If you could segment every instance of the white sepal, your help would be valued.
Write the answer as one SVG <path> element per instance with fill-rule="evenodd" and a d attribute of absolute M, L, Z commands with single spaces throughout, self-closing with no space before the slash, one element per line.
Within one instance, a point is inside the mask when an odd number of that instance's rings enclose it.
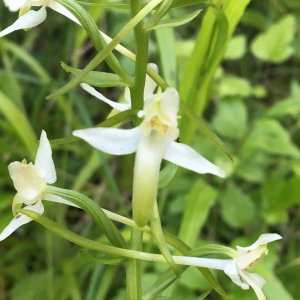
<path fill-rule="evenodd" d="M 74 130 L 73 135 L 83 139 L 91 145 L 96 148 L 104 152 L 115 155 L 122 155 L 134 153 L 136 151 L 140 136 L 138 127 L 132 129 L 126 130 L 114 128 L 92 128 L 80 130 Z"/>
<path fill-rule="evenodd" d="M 43 6 L 42 8 L 37 11 L 31 10 L 26 13 L 16 20 L 13 24 L 2 31 L 0 33 L 0 37 L 2 37 L 14 31 L 22 29 L 26 29 L 34 27 L 40 24 L 46 19 L 47 15 L 47 13 L 45 7 Z"/>
<path fill-rule="evenodd" d="M 6 7 L 8 7 L 9 10 L 13 12 L 20 10 L 20 9 L 26 5 L 26 1 L 28 0 L 4 0 L 4 3 Z"/>
<path fill-rule="evenodd" d="M 80 208 L 79 206 L 70 201 L 66 200 L 59 196 L 46 193 L 44 194 L 43 195 L 43 200 L 45 200 L 53 202 L 60 203 L 71 206 L 78 208 Z"/>
<path fill-rule="evenodd" d="M 85 83 L 81 83 L 80 86 L 86 91 L 98 99 L 104 102 L 109 105 L 113 108 L 117 110 L 122 111 L 128 110 L 131 106 L 131 103 L 120 103 L 112 101 L 105 97 L 91 86 Z"/>
<path fill-rule="evenodd" d="M 52 184 L 56 182 L 57 178 L 54 163 L 52 157 L 52 151 L 50 143 L 44 130 L 42 130 L 39 147 L 37 152 L 35 162 L 35 166 L 45 175 L 43 175 L 47 183 Z"/>
<path fill-rule="evenodd" d="M 0 234 L 0 242 L 9 236 L 16 230 L 21 226 L 28 223 L 33 220 L 30 217 L 23 215 L 19 213 L 14 218 L 9 224 Z M 43 214 L 44 210 L 44 207 L 41 201 L 38 201 L 36 204 L 27 206 L 23 208 L 29 210 L 34 211 L 40 214 Z"/>
<path fill-rule="evenodd" d="M 219 167 L 213 164 L 206 159 L 189 146 L 184 144 L 172 141 L 168 146 L 164 155 L 164 159 L 165 159 L 177 165 L 196 172 L 201 174 L 210 173 L 221 177 L 225 177 L 225 172 Z"/>
<path fill-rule="evenodd" d="M 52 0 L 50 0 L 47 6 L 57 12 L 67 17 L 68 18 L 81 26 L 81 25 L 77 18 L 63 6 L 60 4 Z"/>

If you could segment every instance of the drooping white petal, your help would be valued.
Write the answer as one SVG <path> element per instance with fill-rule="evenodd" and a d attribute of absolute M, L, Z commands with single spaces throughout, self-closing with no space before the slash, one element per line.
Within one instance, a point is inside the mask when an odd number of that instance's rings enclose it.
<path fill-rule="evenodd" d="M 253 250 L 262 245 L 264 245 L 271 242 L 282 239 L 282 238 L 279 234 L 273 233 L 269 233 L 271 234 L 263 234 L 259 237 L 257 241 L 250 246 L 248 247 L 243 247 L 237 246 L 237 248 L 238 252 L 242 251 L 246 251 Z"/>
<path fill-rule="evenodd" d="M 146 75 L 146 78 L 144 92 L 144 100 L 147 100 L 148 97 L 152 95 L 153 95 L 154 91 L 157 86 L 157 83 L 148 75 Z M 157 73 L 158 73 L 158 69 L 157 65 L 153 63 L 149 63 L 149 66 Z"/>
<path fill-rule="evenodd" d="M 145 226 L 150 219 L 153 211 L 153 207 L 157 194 L 157 189 L 160 167 L 165 149 L 164 140 L 159 136 L 157 132 L 154 132 L 148 135 L 142 135 L 138 146 L 135 161 L 134 169 L 133 192 L 132 202 L 133 208 L 133 218 L 137 225 L 141 227 Z"/>
<path fill-rule="evenodd" d="M 26 1 L 27 0 L 4 0 L 4 3 L 6 7 L 8 7 L 9 10 L 13 12 L 20 10 L 24 5 L 25 7 Z"/>
<path fill-rule="evenodd" d="M 221 177 L 225 177 L 225 171 L 211 163 L 190 147 L 187 145 L 175 142 L 171 142 L 169 146 L 168 146 L 164 155 L 164 159 L 165 159 L 173 163 L 185 168 L 196 172 L 202 174 L 206 173 L 210 173 Z"/>
<path fill-rule="evenodd" d="M 129 109 L 131 107 L 131 103 L 118 103 L 110 100 L 105 97 L 91 86 L 85 83 L 81 83 L 80 86 L 86 91 L 98 99 L 106 103 L 112 107 L 120 111 L 124 111 Z"/>
<path fill-rule="evenodd" d="M 44 177 L 47 183 L 52 184 L 56 182 L 57 178 L 54 163 L 52 157 L 52 151 L 50 143 L 44 130 L 42 130 L 39 147 L 37 151 L 35 162 L 35 166 L 44 174 Z"/>
<path fill-rule="evenodd" d="M 80 25 L 81 25 L 77 18 L 63 6 L 60 4 L 52 0 L 50 0 L 47 6 L 54 10 L 55 11 L 65 16 L 76 23 Z"/>
<path fill-rule="evenodd" d="M 60 203 L 75 207 L 80 208 L 79 206 L 75 204 L 70 201 L 66 200 L 59 196 L 46 193 L 44 194 L 43 195 L 43 200 L 47 200 L 48 201 Z"/>
<path fill-rule="evenodd" d="M 91 145 L 96 148 L 104 152 L 115 155 L 122 155 L 134 153 L 136 151 L 138 143 L 140 137 L 139 128 L 138 127 L 131 129 L 127 130 L 114 128 L 92 128 L 80 130 L 74 130 L 73 135 L 83 139 Z"/>
<path fill-rule="evenodd" d="M 240 278 L 236 264 L 234 260 L 233 260 L 227 264 L 224 269 L 224 272 L 230 277 L 232 281 L 243 289 L 245 289 L 243 290 L 249 289 L 249 285 L 245 283 L 242 282 Z"/>
<path fill-rule="evenodd" d="M 9 224 L 0 234 L 0 241 L 4 240 L 6 238 L 9 236 L 17 229 L 21 226 L 33 220 L 27 216 L 23 215 L 19 213 L 14 218 Z M 38 201 L 36 204 L 24 207 L 24 209 L 31 210 L 36 212 L 40 214 L 43 214 L 44 210 L 44 207 L 41 201 Z"/>
<path fill-rule="evenodd" d="M 239 270 L 239 273 L 244 280 L 252 287 L 258 298 L 258 300 L 266 300 L 266 298 L 260 286 L 261 283 L 256 282 L 256 280 L 247 272 L 243 270 Z"/>
<path fill-rule="evenodd" d="M 259 286 L 262 290 L 264 283 L 265 285 L 266 281 L 261 275 L 254 273 L 248 273 L 255 281 Z"/>
<path fill-rule="evenodd" d="M 47 15 L 45 7 L 43 6 L 42 8 L 37 11 L 30 10 L 25 14 L 19 18 L 18 18 L 16 22 L 2 31 L 0 33 L 0 37 L 2 37 L 14 31 L 22 29 L 26 29 L 34 27 L 40 24 L 45 20 Z"/>
<path fill-rule="evenodd" d="M 37 167 L 31 163 L 29 164 L 24 164 L 20 162 L 12 162 L 8 167 L 10 175 L 13 180 L 15 188 L 18 192 L 19 196 L 24 199 L 25 204 L 32 204 L 25 201 L 25 200 L 32 201 L 36 201 L 41 199 L 39 197 L 44 190 L 46 186 L 46 181 Z"/>

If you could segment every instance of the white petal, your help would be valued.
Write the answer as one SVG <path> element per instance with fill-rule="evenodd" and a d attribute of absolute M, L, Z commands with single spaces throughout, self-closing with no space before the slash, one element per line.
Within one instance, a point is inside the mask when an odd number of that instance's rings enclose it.
<path fill-rule="evenodd" d="M 163 93 L 162 94 L 161 104 L 161 108 L 164 114 L 168 116 L 170 119 L 171 124 L 170 125 L 177 127 L 177 114 L 179 109 L 180 99 L 179 95 L 176 89 L 172 88 L 167 88 L 165 92 Z"/>
<path fill-rule="evenodd" d="M 14 218 L 9 224 L 0 234 L 0 241 L 4 240 L 6 238 L 10 235 L 17 229 L 21 226 L 33 220 L 27 216 L 23 215 L 19 213 Z M 40 200 L 34 205 L 32 205 L 24 207 L 24 209 L 34 211 L 40 214 L 43 214 L 44 210 L 44 207 Z"/>
<path fill-rule="evenodd" d="M 261 288 L 259 283 L 257 283 L 251 275 L 247 272 L 241 269 L 239 273 L 243 279 L 252 287 L 256 294 L 258 298 L 258 300 L 266 300 L 266 298 Z"/>
<path fill-rule="evenodd" d="M 27 164 L 24 164 L 20 162 L 12 162 L 8 167 L 10 175 L 13 180 L 15 188 L 18 192 L 19 196 L 24 199 L 25 204 L 32 204 L 25 201 L 25 200 L 32 201 L 36 201 L 41 199 L 35 199 L 42 194 L 46 186 L 46 182 L 40 170 L 36 166 L 31 163 Z"/>
<path fill-rule="evenodd" d="M 0 33 L 0 37 L 2 37 L 14 31 L 22 29 L 26 29 L 34 27 L 40 24 L 45 20 L 47 15 L 45 7 L 43 6 L 40 10 L 36 11 L 31 10 L 19 18 L 18 18 L 16 22 L 2 31 Z"/>
<path fill-rule="evenodd" d="M 47 6 L 54 10 L 55 11 L 67 17 L 68 18 L 81 26 L 80 22 L 78 21 L 76 17 L 63 6 L 60 4 L 54 1 L 50 0 Z"/>
<path fill-rule="evenodd" d="M 73 135 L 83 139 L 91 145 L 96 148 L 104 152 L 115 155 L 122 155 L 134 153 L 136 151 L 138 143 L 140 136 L 138 127 L 132 129 L 126 130 L 114 128 L 94 128 L 79 130 L 74 130 Z"/>
<path fill-rule="evenodd" d="M 266 281 L 261 275 L 254 273 L 248 273 L 255 281 L 259 286 L 262 290 L 264 283 L 265 285 Z"/>
<path fill-rule="evenodd" d="M 250 246 L 248 247 L 243 247 L 237 246 L 237 250 L 240 252 L 241 251 L 247 251 L 256 249 L 259 246 L 264 245 L 271 242 L 282 239 L 282 238 L 279 234 L 273 233 L 269 233 L 271 234 L 263 234 L 259 237 L 257 241 Z"/>
<path fill-rule="evenodd" d="M 148 97 L 152 95 L 153 95 L 154 91 L 157 86 L 157 83 L 148 75 L 146 75 L 146 79 L 144 93 L 144 100 L 147 100 Z M 157 65 L 153 63 L 149 63 L 149 66 L 157 73 L 158 73 L 158 69 Z"/>
<path fill-rule="evenodd" d="M 47 183 L 52 184 L 56 182 L 57 178 L 54 163 L 52 157 L 52 151 L 50 143 L 44 130 L 42 130 L 39 147 L 37 153 L 35 161 L 35 165 L 44 175 L 44 177 Z"/>
<path fill-rule="evenodd" d="M 13 12 L 17 11 L 22 8 L 26 4 L 26 0 L 4 0 L 4 3 L 6 7 L 8 7 L 9 10 Z"/>
<path fill-rule="evenodd" d="M 126 87 L 125 90 L 124 94 L 125 102 L 130 104 L 131 106 L 131 93 L 129 87 Z"/>
<path fill-rule="evenodd" d="M 70 201 L 66 200 L 59 196 L 54 195 L 46 193 L 44 194 L 43 195 L 43 200 L 44 200 L 60 203 L 75 207 L 80 208 L 79 206 L 75 204 Z"/>
<path fill-rule="evenodd" d="M 245 289 L 243 290 L 249 289 L 249 285 L 246 284 L 241 281 L 240 276 L 238 272 L 238 270 L 234 260 L 233 260 L 229 263 L 228 263 L 224 269 L 224 272 L 230 277 L 232 281 L 243 289 Z"/>
<path fill-rule="evenodd" d="M 225 171 L 220 168 L 216 166 L 207 160 L 189 146 L 184 144 L 172 141 L 166 150 L 164 157 L 167 160 L 173 163 L 185 168 L 196 172 L 202 174 L 206 173 L 210 173 L 221 177 L 225 177 Z"/>
<path fill-rule="evenodd" d="M 133 218 L 137 225 L 141 227 L 145 226 L 150 219 L 153 211 L 153 207 L 157 194 L 157 188 L 161 163 L 165 149 L 164 140 L 156 133 L 155 135 L 151 134 L 142 136 L 138 145 L 135 161 L 134 169 L 133 192 L 132 200 L 133 212 Z"/>
<path fill-rule="evenodd" d="M 91 86 L 85 83 L 81 83 L 80 86 L 86 91 L 98 99 L 106 103 L 112 107 L 120 111 L 124 111 L 129 109 L 131 107 L 131 103 L 118 103 L 110 100 L 105 97 Z"/>

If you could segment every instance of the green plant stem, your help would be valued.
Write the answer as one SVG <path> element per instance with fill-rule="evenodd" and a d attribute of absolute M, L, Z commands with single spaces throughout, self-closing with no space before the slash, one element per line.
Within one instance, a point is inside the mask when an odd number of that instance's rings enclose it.
<path fill-rule="evenodd" d="M 126 266 L 127 286 L 127 300 L 141 300 L 142 298 L 141 281 L 141 260 L 130 258 L 127 262 Z M 137 251 L 142 251 L 143 232 L 135 228 L 132 228 L 131 233 L 131 249 Z"/>
<path fill-rule="evenodd" d="M 109 55 L 129 32 L 157 5 L 163 1 L 161 0 L 153 0 L 148 4 L 129 22 L 127 24 L 105 48 L 97 54 L 95 58 L 72 80 L 66 85 L 60 89 L 46 97 L 50 99 L 67 92 L 73 88 L 82 81 L 83 78 L 89 73 Z"/>

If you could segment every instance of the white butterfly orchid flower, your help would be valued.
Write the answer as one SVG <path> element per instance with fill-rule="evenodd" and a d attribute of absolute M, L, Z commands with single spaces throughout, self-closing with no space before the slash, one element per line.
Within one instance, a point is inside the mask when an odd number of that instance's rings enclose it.
<path fill-rule="evenodd" d="M 130 89 L 126 86 L 124 95 L 125 101 L 125 103 L 120 103 L 110 100 L 104 96 L 91 86 L 85 83 L 81 83 L 80 86 L 86 91 L 95 97 L 109 105 L 113 108 L 119 111 L 123 111 L 127 110 L 131 108 L 131 100 Z M 146 75 L 146 79 L 144 91 L 144 101 L 145 101 L 154 94 L 154 91 L 157 86 L 156 82 L 150 77 L 151 76 Z M 158 68 L 156 64 L 150 62 L 149 66 L 157 73 L 158 73 Z"/>
<path fill-rule="evenodd" d="M 44 207 L 41 200 L 47 200 L 61 203 L 77 207 L 76 205 L 60 197 L 44 193 L 47 184 L 51 184 L 55 183 L 57 178 L 54 163 L 52 157 L 52 150 L 45 131 L 42 131 L 40 142 L 36 157 L 35 164 L 29 163 L 28 165 L 24 159 L 22 162 L 14 162 L 9 165 L 8 168 L 10 175 L 14 183 L 17 193 L 13 201 L 13 212 L 23 204 L 28 205 L 23 208 L 26 209 L 31 210 L 42 214 L 44 211 Z M 0 234 L 0 242 L 13 233 L 16 229 L 32 220 L 32 219 L 19 213 L 14 218 L 10 223 Z"/>
<path fill-rule="evenodd" d="M 224 171 L 211 163 L 187 145 L 175 142 L 179 134 L 177 119 L 180 99 L 177 91 L 173 88 L 169 88 L 163 93 L 159 92 L 148 99 L 145 103 L 144 110 L 139 112 L 139 117 L 145 117 L 140 126 L 128 130 L 113 128 L 93 128 L 73 131 L 73 135 L 83 139 L 96 148 L 109 154 L 120 155 L 130 154 L 136 152 L 134 171 L 133 190 L 133 217 L 136 223 L 140 226 L 145 226 L 151 217 L 154 203 L 157 193 L 157 189 L 160 167 L 162 159 L 167 160 L 182 167 L 189 169 L 201 174 L 206 173 L 211 173 L 223 177 L 225 176 Z"/>
<path fill-rule="evenodd" d="M 249 285 L 253 288 L 259 300 L 267 300 L 262 290 L 263 285 L 266 281 L 263 277 L 255 273 L 248 273 L 247 270 L 251 270 L 261 263 L 264 257 L 264 256 L 268 254 L 267 244 L 274 241 L 282 239 L 281 235 L 275 234 L 262 234 L 255 243 L 248 247 L 243 247 L 237 246 L 237 254 L 235 258 L 229 263 L 225 266 L 224 271 L 232 280 L 232 281 L 238 285 L 243 289 L 249 289 Z"/>
<path fill-rule="evenodd" d="M 66 9 L 60 4 L 52 0 L 4 0 L 4 4 L 7 6 L 10 11 L 16 11 L 20 10 L 20 17 L 10 26 L 0 32 L 0 38 L 14 31 L 18 30 L 31 28 L 39 25 L 45 20 L 47 16 L 46 7 L 49 7 L 54 10 L 67 17 L 77 23 L 79 23 L 77 19 Z M 38 11 L 30 10 L 31 6 L 42 7 Z"/>

